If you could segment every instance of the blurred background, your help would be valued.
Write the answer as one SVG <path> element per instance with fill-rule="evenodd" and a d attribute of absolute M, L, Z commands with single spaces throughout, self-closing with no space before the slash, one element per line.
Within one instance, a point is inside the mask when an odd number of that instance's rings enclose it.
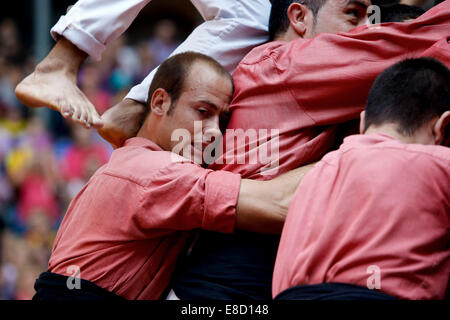
<path fill-rule="evenodd" d="M 69 203 L 87 181 L 94 171 L 107 161 L 112 150 L 93 130 L 88 130 L 65 121 L 58 113 L 46 108 L 28 109 L 15 98 L 14 91 L 16 84 L 33 71 L 36 64 L 47 55 L 54 43 L 49 30 L 76 0 L 24 0 L 4 2 L 0 11 L 0 253 L 0 299 L 30 299 L 34 294 L 33 283 L 40 273 L 46 270 L 55 234 Z M 99 63 L 88 60 L 83 66 L 79 76 L 79 86 L 96 107 L 100 114 L 121 100 L 135 83 L 139 83 L 155 66 L 159 65 L 202 20 L 190 2 L 185 0 L 153 0 L 144 8 L 125 34 L 108 47 Z"/>

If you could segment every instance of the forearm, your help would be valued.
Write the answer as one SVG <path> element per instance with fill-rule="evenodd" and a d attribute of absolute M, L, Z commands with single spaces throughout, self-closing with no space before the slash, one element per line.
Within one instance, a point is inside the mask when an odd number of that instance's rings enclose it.
<path fill-rule="evenodd" d="M 260 181 L 245 179 L 242 180 L 237 204 L 236 229 L 244 230 L 254 232 L 273 234 L 280 234 L 288 211 L 291 200 L 299 184 L 306 173 L 311 169 L 313 165 L 307 165 L 291 171 L 272 180 L 266 181 Z"/>

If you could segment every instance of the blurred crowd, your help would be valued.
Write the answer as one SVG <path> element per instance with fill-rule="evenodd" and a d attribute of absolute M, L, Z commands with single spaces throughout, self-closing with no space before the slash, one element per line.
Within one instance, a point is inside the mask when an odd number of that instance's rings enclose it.
<path fill-rule="evenodd" d="M 56 112 L 46 108 L 28 109 L 15 98 L 14 89 L 16 84 L 33 71 L 36 63 L 29 50 L 22 42 L 16 23 L 11 19 L 4 19 L 0 24 L 0 229 L 0 299 L 30 299 L 34 293 L 33 284 L 38 275 L 46 269 L 56 231 L 71 200 L 80 190 L 94 172 L 107 161 L 112 151 L 111 147 L 99 137 L 97 133 L 66 121 Z M 132 44 L 124 34 L 103 53 L 101 64 L 87 61 L 80 72 L 79 86 L 101 114 L 110 107 L 122 100 L 133 84 L 140 82 L 152 69 L 163 61 L 177 46 L 177 25 L 172 20 L 162 20 L 156 23 L 152 36 Z"/>

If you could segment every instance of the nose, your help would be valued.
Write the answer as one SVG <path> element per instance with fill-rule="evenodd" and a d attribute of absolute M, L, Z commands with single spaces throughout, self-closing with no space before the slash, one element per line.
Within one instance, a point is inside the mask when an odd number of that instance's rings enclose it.
<path fill-rule="evenodd" d="M 211 121 L 206 124 L 204 128 L 203 137 L 204 135 L 204 141 L 212 142 L 216 139 L 221 136 L 222 132 L 221 134 L 219 123 L 219 119 L 215 119 L 214 121 Z"/>

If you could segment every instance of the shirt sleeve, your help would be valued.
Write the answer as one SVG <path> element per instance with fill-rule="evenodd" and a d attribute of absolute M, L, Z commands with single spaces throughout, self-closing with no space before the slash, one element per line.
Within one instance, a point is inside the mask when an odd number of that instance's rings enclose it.
<path fill-rule="evenodd" d="M 364 108 L 369 91 L 376 77 L 389 66 L 406 58 L 414 58 L 426 55 L 435 57 L 450 66 L 450 51 L 447 39 L 450 35 L 450 1 L 446 1 L 440 5 L 433 8 L 417 19 L 406 23 L 392 23 L 371 27 L 359 27 L 348 33 L 334 34 L 319 34 L 316 38 L 307 40 L 299 39 L 288 44 L 287 51 L 283 46 L 271 52 L 276 71 L 279 76 L 279 83 L 287 84 L 291 93 L 300 106 L 317 125 L 326 125 L 349 120 L 357 117 Z"/>
<path fill-rule="evenodd" d="M 203 0 L 192 0 L 192 2 L 206 21 L 197 27 L 180 46 L 176 48 L 172 55 L 188 51 L 195 51 L 209 56 L 213 58 L 223 65 L 231 74 L 243 57 L 253 48 L 263 43 L 268 40 L 268 24 L 271 5 L 269 0 L 256 0 L 252 1 L 236 0 L 213 0 L 209 1 Z M 131 89 L 126 98 L 135 100 L 144 103 L 146 102 L 149 88 L 157 69 L 155 69 L 138 85 Z"/>
<path fill-rule="evenodd" d="M 236 207 L 239 194 L 241 178 L 239 175 L 224 171 L 214 171 L 205 169 L 190 163 L 178 163 L 170 165 L 163 169 L 153 178 L 148 186 L 142 189 L 141 198 L 141 209 L 137 214 L 135 221 L 141 229 L 151 230 L 155 234 L 155 229 L 172 230 L 189 230 L 200 228 L 207 230 L 229 233 L 234 230 L 236 218 Z"/>
<path fill-rule="evenodd" d="M 120 36 L 131 24 L 143 7 L 151 1 L 149 0 L 79 0 L 65 15 L 61 17 L 57 23 L 51 30 L 52 37 L 56 40 L 61 36 L 66 38 L 80 49 L 88 54 L 94 59 L 99 61 L 103 52 L 108 44 Z"/>

